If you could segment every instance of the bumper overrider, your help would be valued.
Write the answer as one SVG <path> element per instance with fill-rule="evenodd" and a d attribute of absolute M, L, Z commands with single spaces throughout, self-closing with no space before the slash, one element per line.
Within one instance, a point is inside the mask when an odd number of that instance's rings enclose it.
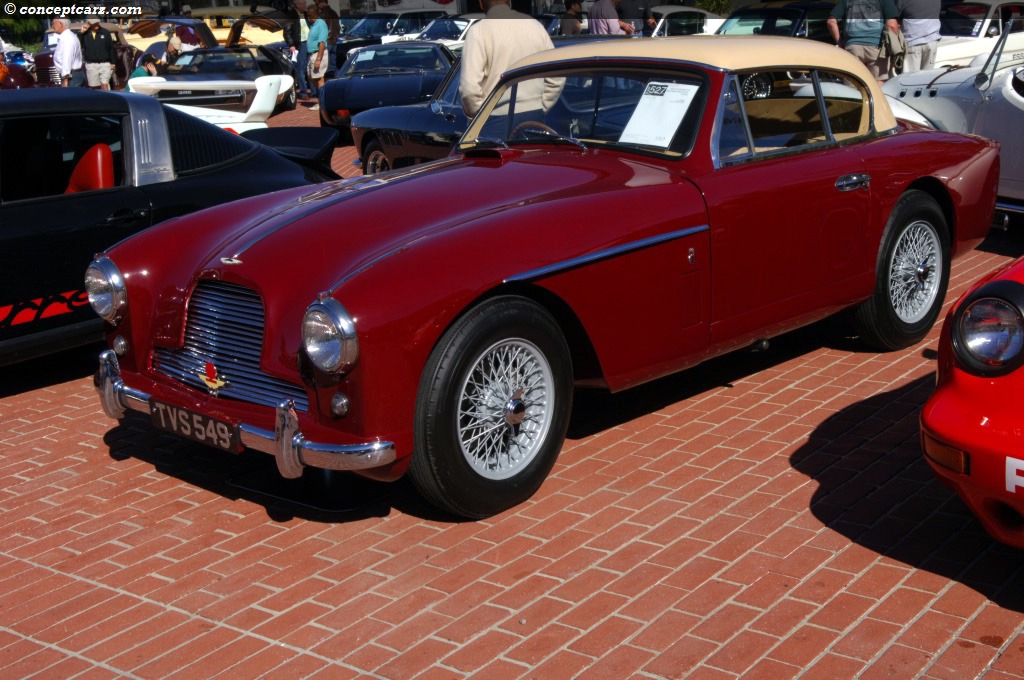
<path fill-rule="evenodd" d="M 349 445 L 320 443 L 307 440 L 300 431 L 297 417 L 291 401 L 284 401 L 276 407 L 275 429 L 270 431 L 244 423 L 238 425 L 242 445 L 274 456 L 281 475 L 287 478 L 298 478 L 306 466 L 339 471 L 353 471 L 380 467 L 394 462 L 397 456 L 394 442 L 380 441 Z M 112 350 L 106 350 L 99 355 L 99 367 L 94 377 L 94 385 L 99 395 L 104 413 L 116 420 L 123 419 L 128 408 L 149 415 L 151 395 L 129 387 L 123 382 L 116 355 Z"/>

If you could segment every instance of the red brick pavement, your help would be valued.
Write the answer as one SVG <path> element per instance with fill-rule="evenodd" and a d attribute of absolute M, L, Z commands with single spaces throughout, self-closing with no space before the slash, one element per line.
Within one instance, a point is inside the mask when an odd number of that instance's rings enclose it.
<path fill-rule="evenodd" d="M 551 477 L 532 501 L 488 521 L 460 522 L 438 515 L 405 484 L 379 485 L 355 478 L 278 481 L 272 459 L 259 453 L 232 457 L 156 433 L 138 417 L 119 427 L 100 412 L 90 381 L 96 347 L 3 370 L 0 410 L 0 677 L 177 677 L 588 678 L 910 678 L 1024 678 L 1024 563 L 1020 554 L 992 542 L 954 496 L 934 481 L 917 450 L 917 413 L 933 382 L 936 334 L 906 351 L 880 355 L 862 349 L 841 317 L 775 340 L 767 353 L 735 355 L 621 395 L 580 394 L 566 446 Z M 952 293 L 1024 249 L 1019 232 L 995 235 L 953 267 Z M 303 110 L 290 120 L 316 120 Z"/>

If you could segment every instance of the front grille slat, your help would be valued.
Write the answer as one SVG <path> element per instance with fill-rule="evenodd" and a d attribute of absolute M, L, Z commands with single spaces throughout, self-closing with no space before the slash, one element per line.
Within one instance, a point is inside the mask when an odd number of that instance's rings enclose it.
<path fill-rule="evenodd" d="M 285 400 L 293 400 L 297 411 L 308 412 L 308 395 L 303 387 L 265 374 L 258 367 L 263 338 L 264 316 L 262 301 L 255 292 L 234 284 L 217 281 L 202 281 L 189 301 L 184 346 L 180 349 L 157 349 L 154 354 L 154 369 L 164 375 L 202 391 L 209 391 L 199 376 L 204 375 L 207 362 L 212 362 L 227 384 L 217 391 L 220 397 L 273 407 Z"/>

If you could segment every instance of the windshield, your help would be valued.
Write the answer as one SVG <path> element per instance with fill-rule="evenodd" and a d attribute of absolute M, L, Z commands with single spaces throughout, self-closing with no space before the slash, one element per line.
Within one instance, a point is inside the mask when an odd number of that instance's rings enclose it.
<path fill-rule="evenodd" d="M 798 26 L 801 15 L 800 10 L 784 9 L 763 9 L 761 10 L 744 10 L 735 13 L 727 19 L 716 33 L 724 35 L 771 35 L 790 36 L 794 34 Z"/>
<path fill-rule="evenodd" d="M 247 51 L 222 51 L 208 52 L 196 50 L 189 52 L 185 52 L 171 65 L 167 69 L 167 74 L 174 74 L 194 72 L 239 72 L 256 69 L 256 64 L 251 54 Z"/>
<path fill-rule="evenodd" d="M 686 154 L 692 145 L 706 95 L 706 84 L 700 75 L 676 71 L 605 67 L 565 70 L 512 80 L 494 91 L 460 142 L 460 151 L 480 145 L 505 146 L 569 143 L 675 155 Z"/>
<path fill-rule="evenodd" d="M 375 71 L 432 70 L 446 69 L 448 65 L 447 60 L 442 60 L 439 51 L 431 46 L 408 47 L 399 42 L 392 45 L 371 49 L 361 49 L 351 54 L 343 66 L 341 75 L 350 75 Z"/>
<path fill-rule="evenodd" d="M 418 38 L 425 40 L 457 40 L 469 25 L 469 21 L 462 19 L 435 19 L 423 32 Z"/>
<path fill-rule="evenodd" d="M 380 37 L 388 34 L 392 27 L 397 16 L 393 14 L 369 14 L 357 23 L 347 34 L 348 36 L 369 37 Z"/>

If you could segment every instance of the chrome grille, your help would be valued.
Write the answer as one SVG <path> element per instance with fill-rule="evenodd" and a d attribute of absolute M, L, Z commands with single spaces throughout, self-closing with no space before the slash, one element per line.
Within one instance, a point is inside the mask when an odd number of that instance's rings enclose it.
<path fill-rule="evenodd" d="M 308 398 L 304 388 L 265 374 L 258 367 L 264 327 L 264 312 L 261 299 L 255 292 L 237 285 L 218 281 L 201 281 L 189 301 L 183 349 L 156 349 L 154 356 L 154 370 L 202 391 L 209 391 L 199 376 L 205 374 L 207 361 L 212 363 L 227 384 L 216 392 L 219 397 L 274 407 L 284 400 L 293 400 L 297 411 L 308 412 Z"/>

